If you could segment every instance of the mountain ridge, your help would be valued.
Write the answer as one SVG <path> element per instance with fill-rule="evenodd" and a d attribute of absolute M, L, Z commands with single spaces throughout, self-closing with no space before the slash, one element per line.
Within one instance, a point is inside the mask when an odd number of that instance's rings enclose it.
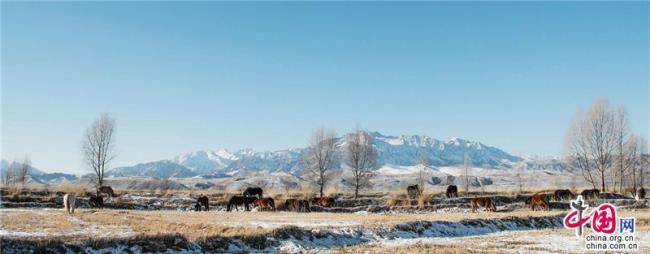
<path fill-rule="evenodd" d="M 285 172 L 293 174 L 301 174 L 304 169 L 302 159 L 309 148 L 303 147 L 269 151 L 258 151 L 248 148 L 240 149 L 233 152 L 226 149 L 208 150 L 201 150 L 175 156 L 169 160 L 162 160 L 138 164 L 133 166 L 116 168 L 107 172 L 107 176 L 140 176 L 163 177 L 190 177 L 207 174 L 226 174 L 233 171 L 244 170 L 279 172 Z M 495 147 L 485 145 L 481 142 L 455 138 L 445 141 L 440 140 L 424 135 L 404 135 L 396 136 L 384 135 L 378 132 L 368 132 L 375 140 L 374 145 L 378 152 L 378 166 L 387 165 L 395 165 L 406 166 L 415 165 L 420 157 L 424 156 L 429 158 L 431 166 L 445 166 L 463 164 L 465 151 L 467 152 L 472 164 L 476 166 L 491 167 L 508 166 L 523 159 Z M 339 157 L 343 150 L 347 134 L 337 138 L 336 144 Z M 339 158 L 335 166 L 341 168 L 341 162 Z"/>

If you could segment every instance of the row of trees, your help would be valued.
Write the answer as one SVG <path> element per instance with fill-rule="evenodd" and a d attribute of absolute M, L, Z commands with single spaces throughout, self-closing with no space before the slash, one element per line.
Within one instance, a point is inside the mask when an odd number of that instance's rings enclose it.
<path fill-rule="evenodd" d="M 370 187 L 370 179 L 375 175 L 373 170 L 376 166 L 378 157 L 377 152 L 374 146 L 374 138 L 366 132 L 357 128 L 355 132 L 346 136 L 346 142 L 343 157 L 343 162 L 347 167 L 351 174 L 350 178 L 346 179 L 345 183 L 354 190 L 355 199 L 357 198 L 360 191 Z M 304 159 L 305 165 L 308 175 L 318 187 L 320 196 L 324 196 L 324 189 L 326 185 L 331 179 L 330 175 L 328 171 L 334 167 L 338 159 L 336 144 L 337 138 L 336 131 L 319 128 L 312 136 L 307 153 Z"/>
<path fill-rule="evenodd" d="M 647 141 L 643 138 L 633 133 L 629 128 L 627 112 L 624 107 L 613 107 L 606 99 L 599 99 L 585 112 L 578 112 L 567 134 L 567 162 L 575 169 L 579 170 L 586 181 L 595 188 L 605 191 L 609 185 L 609 190 L 623 192 L 625 188 L 637 188 L 642 186 L 644 181 L 644 172 L 649 164 L 648 158 Z"/>
<path fill-rule="evenodd" d="M 15 160 L 10 163 L 9 164 L 3 177 L 2 178 L 2 182 L 4 186 L 12 186 L 21 185 L 23 188 L 27 182 L 30 171 L 31 166 L 31 162 L 30 158 L 26 156 L 20 163 Z"/>

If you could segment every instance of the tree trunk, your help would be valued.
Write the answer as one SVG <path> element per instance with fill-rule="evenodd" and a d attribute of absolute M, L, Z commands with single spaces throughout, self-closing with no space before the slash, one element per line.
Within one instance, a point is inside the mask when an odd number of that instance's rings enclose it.
<path fill-rule="evenodd" d="M 356 200 L 358 198 L 359 186 L 359 177 L 357 174 L 356 178 L 355 191 L 354 199 Z"/>
<path fill-rule="evenodd" d="M 605 175 L 604 171 L 601 171 L 601 192 L 606 192 L 605 185 Z"/>

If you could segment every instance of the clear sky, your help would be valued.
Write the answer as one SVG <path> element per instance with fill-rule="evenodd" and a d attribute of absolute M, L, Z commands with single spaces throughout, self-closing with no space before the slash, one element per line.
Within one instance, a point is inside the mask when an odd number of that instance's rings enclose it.
<path fill-rule="evenodd" d="M 322 125 L 344 133 L 358 125 L 387 135 L 422 134 L 441 139 L 456 137 L 477 140 L 517 155 L 561 155 L 566 131 L 577 108 L 586 108 L 600 96 L 628 109 L 632 130 L 648 138 L 650 117 L 649 91 L 650 25 L 648 3 L 231 3 L 98 3 L 2 3 L 2 91 L 2 158 L 11 160 L 28 154 L 36 167 L 47 171 L 88 172 L 82 162 L 80 148 L 83 131 L 104 111 L 117 120 L 116 140 L 118 156 L 113 167 L 164 159 L 195 150 L 249 148 L 271 150 L 305 146 L 311 133 Z"/>

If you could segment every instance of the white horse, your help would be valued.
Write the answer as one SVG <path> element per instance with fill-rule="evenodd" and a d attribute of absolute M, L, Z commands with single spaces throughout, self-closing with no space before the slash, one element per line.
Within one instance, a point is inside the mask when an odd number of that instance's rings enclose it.
<path fill-rule="evenodd" d="M 70 214 L 74 213 L 75 205 L 76 198 L 74 194 L 70 193 L 64 195 L 63 200 L 64 208 L 66 213 Z"/>

